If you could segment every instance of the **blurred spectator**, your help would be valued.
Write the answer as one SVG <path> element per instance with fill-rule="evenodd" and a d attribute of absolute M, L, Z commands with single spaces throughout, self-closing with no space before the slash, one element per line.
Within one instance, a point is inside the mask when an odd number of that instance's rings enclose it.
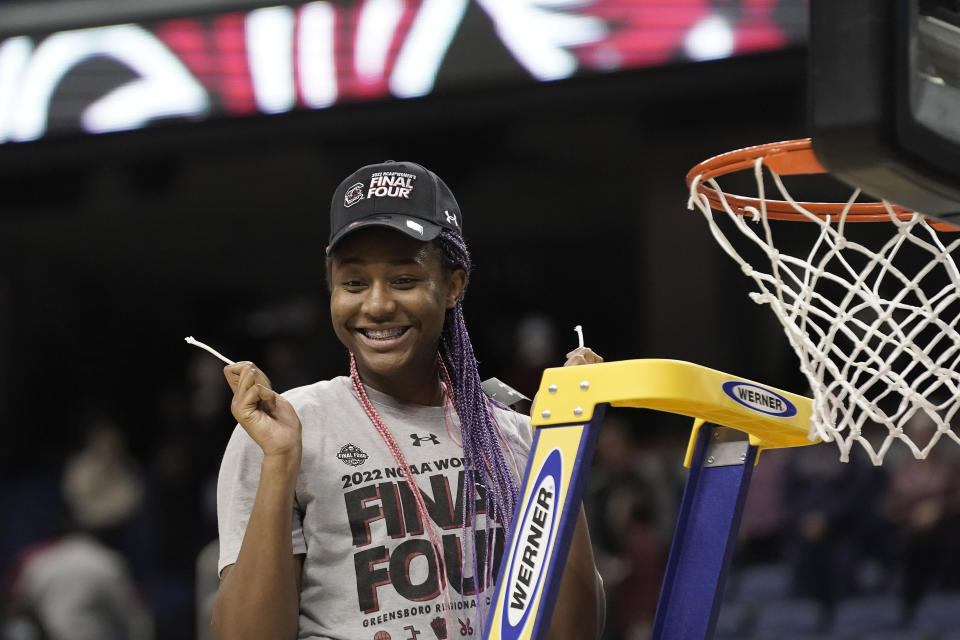
<path fill-rule="evenodd" d="M 202 423 L 209 421 L 214 421 L 222 426 L 223 410 L 224 402 L 229 402 L 227 393 L 224 389 L 222 363 L 203 352 L 195 352 L 188 365 L 189 403 L 190 416 L 195 422 Z"/>
<path fill-rule="evenodd" d="M 62 493 L 72 522 L 79 530 L 90 534 L 108 547 L 121 554 L 130 564 L 135 576 L 142 578 L 149 562 L 151 549 L 147 541 L 150 531 L 147 519 L 146 488 L 141 470 L 128 448 L 126 437 L 113 418 L 102 413 L 88 420 L 85 431 L 85 439 L 79 450 L 67 456 L 61 478 Z"/>
<path fill-rule="evenodd" d="M 786 548 L 788 559 L 793 569 L 797 595 L 817 599 L 828 608 L 843 598 L 852 595 L 857 589 L 857 570 L 866 552 L 865 538 L 877 530 L 877 508 L 883 487 L 883 477 L 881 471 L 852 456 L 849 463 L 839 463 L 836 447 L 821 444 L 792 449 L 786 471 L 784 499 L 787 511 Z"/>
<path fill-rule="evenodd" d="M 196 566 L 196 586 L 195 590 L 196 604 L 196 640 L 212 640 L 212 634 L 211 623 L 214 603 L 219 586 L 219 573 L 217 569 L 219 550 L 219 539 L 215 539 L 204 546 L 197 557 Z"/>
<path fill-rule="evenodd" d="M 229 422 L 224 421 L 223 408 L 215 406 L 222 396 L 222 365 L 206 353 L 197 353 L 189 360 L 185 385 L 169 386 L 161 396 L 158 411 L 160 420 L 159 439 L 154 453 L 147 464 L 150 481 L 151 528 L 155 537 L 152 555 L 153 566 L 144 587 L 152 609 L 157 617 L 157 633 L 160 638 L 191 638 L 194 632 L 195 600 L 194 564 L 199 549 L 215 535 L 215 525 L 209 517 L 203 517 L 204 479 L 216 470 L 217 448 L 221 448 Z"/>
<path fill-rule="evenodd" d="M 2 630 L 2 640 L 150 640 L 153 636 L 151 617 L 141 602 L 122 558 L 87 534 L 71 533 L 29 549 L 23 553 L 10 580 L 7 599 L 8 606 Z"/>
<path fill-rule="evenodd" d="M 899 530 L 899 543 L 895 551 L 895 559 L 902 568 L 902 593 L 905 604 L 912 607 L 930 587 L 960 589 L 960 565 L 955 552 L 955 544 L 960 531 L 960 467 L 955 449 L 942 442 L 933 448 L 924 461 L 915 460 L 912 455 L 888 456 L 885 468 L 889 475 L 889 487 L 884 503 L 884 513 Z M 922 448 L 935 433 L 936 427 L 932 419 L 923 412 L 918 412 L 905 424 L 905 431 L 912 441 Z M 900 453 L 905 454 L 906 450 L 901 448 Z"/>
<path fill-rule="evenodd" d="M 532 313 L 525 316 L 519 321 L 514 332 L 515 352 L 515 359 L 505 379 L 520 392 L 532 398 L 538 389 L 544 367 L 557 366 L 563 362 L 562 354 L 556 350 L 556 332 L 552 319 L 542 314 Z"/>
<path fill-rule="evenodd" d="M 264 370 L 269 371 L 273 388 L 283 391 L 304 385 L 312 383 L 313 381 L 303 364 L 301 355 L 304 350 L 291 340 L 278 338 L 270 341 L 267 345 L 264 352 Z"/>
<path fill-rule="evenodd" d="M 786 516 L 784 504 L 784 491 L 785 473 L 790 451 L 773 449 L 763 452 L 752 472 L 749 489 L 745 503 L 740 526 L 736 559 L 738 564 L 742 566 L 758 563 L 773 563 L 783 559 L 783 539 Z"/>
<path fill-rule="evenodd" d="M 216 474 L 223 447 L 233 423 L 224 406 L 229 406 L 228 390 L 223 378 L 222 363 L 205 352 L 198 351 L 191 356 L 187 366 L 186 385 L 168 387 L 160 398 L 158 413 L 160 417 L 160 435 L 155 452 L 149 461 L 152 507 L 155 514 L 154 529 L 157 533 L 157 559 L 164 572 L 172 570 L 190 574 L 197 551 L 216 534 L 215 518 L 206 500 L 209 496 L 208 486 Z M 190 531 L 183 531 L 182 524 L 185 520 L 196 524 Z"/>
<path fill-rule="evenodd" d="M 638 503 L 630 513 L 623 539 L 624 563 L 624 575 L 615 595 L 617 617 L 615 621 L 608 618 L 608 624 L 615 623 L 623 640 L 642 640 L 649 638 L 658 601 L 660 588 L 665 568 L 668 546 L 661 537 L 653 523 L 651 510 Z"/>
<path fill-rule="evenodd" d="M 64 496 L 78 525 L 87 531 L 102 532 L 113 530 L 124 524 L 141 506 L 144 496 L 144 488 L 138 469 L 127 450 L 124 436 L 120 429 L 110 419 L 98 418 L 89 427 L 83 448 L 68 458 L 64 467 L 63 482 Z"/>
<path fill-rule="evenodd" d="M 139 539 L 133 534 L 135 517 L 142 512 L 145 490 L 139 470 L 128 451 L 122 432 L 110 418 L 101 416 L 90 421 L 82 448 L 68 457 L 64 465 L 61 487 L 68 513 L 62 514 L 60 532 L 21 551 L 6 579 L 4 620 L 2 640 L 150 640 L 153 636 L 152 619 L 139 597 L 125 554 L 129 557 L 143 552 Z"/>
<path fill-rule="evenodd" d="M 643 456 L 635 441 L 630 424 L 617 414 L 610 414 L 604 422 L 599 435 L 594 463 L 585 499 L 598 567 L 603 579 L 608 602 L 605 638 L 640 638 L 648 636 L 655 610 L 664 567 L 667 546 L 657 522 L 669 511 L 663 480 L 649 474 L 643 467 Z"/>

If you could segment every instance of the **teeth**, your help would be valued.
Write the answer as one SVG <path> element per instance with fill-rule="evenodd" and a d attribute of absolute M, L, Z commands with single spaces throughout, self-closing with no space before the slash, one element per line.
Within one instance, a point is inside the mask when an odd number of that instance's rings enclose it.
<path fill-rule="evenodd" d="M 366 329 L 361 329 L 361 332 L 369 338 L 377 340 L 386 340 L 398 337 L 406 331 L 406 327 L 401 327 L 399 328 L 382 330 Z"/>

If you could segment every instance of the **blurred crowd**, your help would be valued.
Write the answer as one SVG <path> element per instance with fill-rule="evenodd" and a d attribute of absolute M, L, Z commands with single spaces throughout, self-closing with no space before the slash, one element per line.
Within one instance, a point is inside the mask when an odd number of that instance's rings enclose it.
<path fill-rule="evenodd" d="M 220 363 L 205 352 L 188 350 L 180 376 L 155 387 L 160 437 L 148 453 L 135 453 L 129 441 L 133 428 L 108 411 L 90 411 L 83 417 L 82 438 L 55 469 L 36 470 L 0 487 L 2 602 L 1 640 L 153 640 L 206 638 L 208 602 L 216 587 L 216 478 L 220 457 L 233 426 Z M 813 604 L 824 621 L 843 603 L 870 594 L 894 599 L 904 620 L 927 596 L 960 590 L 960 561 L 950 546 L 960 533 L 960 461 L 957 448 L 945 441 L 923 462 L 916 462 L 905 447 L 892 449 L 883 467 L 873 467 L 862 455 L 840 464 L 836 448 L 829 444 L 763 453 L 753 475 L 721 620 L 728 638 L 748 637 L 762 605 L 775 598 Z M 602 428 L 584 501 L 608 601 L 605 640 L 638 640 L 649 636 L 686 473 L 682 465 L 689 421 L 653 412 L 611 409 Z M 300 328 L 315 325 L 317 308 L 295 305 L 250 316 L 243 329 L 249 344 L 260 344 L 254 355 L 279 390 L 302 385 L 329 374 L 310 365 L 317 348 Z M 530 396 L 535 392 L 542 368 L 563 359 L 554 325 L 544 316 L 530 314 L 513 326 L 513 361 L 497 362 L 497 376 Z M 933 427 L 921 414 L 909 426 L 909 434 L 922 445 Z"/>
<path fill-rule="evenodd" d="M 222 375 L 216 361 L 193 357 L 182 383 L 162 390 L 158 402 L 164 425 L 156 451 L 146 456 L 134 456 L 128 442 L 129 427 L 107 413 L 91 415 L 82 422 L 83 439 L 76 450 L 67 454 L 60 469 L 36 469 L 0 491 L 4 529 L 1 537 L 3 566 L 3 640 L 151 640 L 155 638 L 194 638 L 195 563 L 199 549 L 216 536 L 215 491 L 217 463 L 229 431 L 225 426 L 224 408 L 230 403 L 220 388 Z"/>
<path fill-rule="evenodd" d="M 960 452 L 951 442 L 941 441 L 924 461 L 915 460 L 907 447 L 892 447 L 882 467 L 873 466 L 865 455 L 852 454 L 850 463 L 840 463 L 838 449 L 832 444 L 762 452 L 753 473 L 720 616 L 717 638 L 810 638 L 920 640 L 948 637 L 910 625 L 934 624 L 919 610 L 941 603 L 955 612 L 944 626 L 960 630 L 960 561 L 954 547 L 960 533 Z M 652 442 L 642 435 L 650 423 L 628 420 L 630 414 L 620 414 L 603 424 L 586 501 L 592 533 L 608 595 L 607 640 L 648 639 L 683 483 L 679 470 L 683 443 L 671 438 Z M 904 431 L 922 447 L 934 433 L 934 423 L 923 413 L 915 415 Z"/>

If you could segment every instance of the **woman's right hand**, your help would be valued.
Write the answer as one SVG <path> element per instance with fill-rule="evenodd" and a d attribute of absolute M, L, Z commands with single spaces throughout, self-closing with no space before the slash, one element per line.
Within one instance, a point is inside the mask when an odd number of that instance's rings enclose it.
<path fill-rule="evenodd" d="M 278 455 L 288 456 L 293 455 L 299 456 L 301 451 L 301 422 L 291 404 L 283 397 L 272 390 L 268 377 L 251 362 L 239 362 L 224 368 L 224 375 L 234 394 L 231 404 L 231 412 L 236 420 L 262 449 L 265 456 Z"/>

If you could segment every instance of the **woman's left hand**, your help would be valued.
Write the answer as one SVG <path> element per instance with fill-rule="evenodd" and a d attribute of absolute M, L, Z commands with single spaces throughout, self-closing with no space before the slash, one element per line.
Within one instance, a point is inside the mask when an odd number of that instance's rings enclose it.
<path fill-rule="evenodd" d="M 586 364 L 594 364 L 603 362 L 603 358 L 594 352 L 588 347 L 579 347 L 566 354 L 567 359 L 563 366 L 574 366 Z"/>

